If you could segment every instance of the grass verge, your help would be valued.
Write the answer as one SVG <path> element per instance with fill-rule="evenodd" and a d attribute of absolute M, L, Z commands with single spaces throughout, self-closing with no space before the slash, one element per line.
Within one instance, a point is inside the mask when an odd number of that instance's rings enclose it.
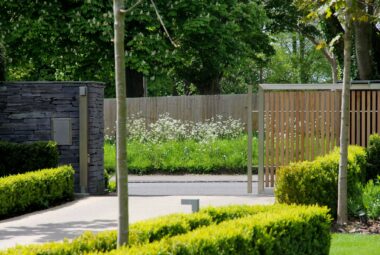
<path fill-rule="evenodd" d="M 332 240 L 330 252 L 330 255 L 380 255 L 380 235 L 374 235 L 352 234 L 332 234 Z"/>

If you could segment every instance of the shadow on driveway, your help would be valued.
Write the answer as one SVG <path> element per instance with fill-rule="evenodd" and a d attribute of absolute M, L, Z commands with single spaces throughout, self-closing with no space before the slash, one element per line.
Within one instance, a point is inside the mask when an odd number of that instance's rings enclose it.
<path fill-rule="evenodd" d="M 94 229 L 98 229 L 98 231 L 111 228 L 116 228 L 118 223 L 114 220 L 95 220 L 93 221 L 76 221 L 60 223 L 51 223 L 41 224 L 31 227 L 6 227 L 0 230 L 0 240 L 5 240 L 13 238 L 29 236 L 34 237 L 38 236 L 38 238 L 34 239 L 37 242 L 61 241 L 65 238 L 71 239 L 76 237 L 84 231 L 89 230 L 94 231 Z"/>

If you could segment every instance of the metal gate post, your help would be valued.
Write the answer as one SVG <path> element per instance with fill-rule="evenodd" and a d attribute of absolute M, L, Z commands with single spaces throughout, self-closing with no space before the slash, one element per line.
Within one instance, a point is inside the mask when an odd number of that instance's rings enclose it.
<path fill-rule="evenodd" d="M 248 108 L 247 125 L 248 139 L 247 158 L 247 193 L 252 193 L 252 85 L 249 85 L 248 87 L 247 110 Z"/>
<path fill-rule="evenodd" d="M 264 193 L 264 91 L 260 84 L 259 86 L 258 97 L 259 104 L 258 108 L 259 110 L 259 128 L 258 147 L 258 193 L 260 194 Z"/>

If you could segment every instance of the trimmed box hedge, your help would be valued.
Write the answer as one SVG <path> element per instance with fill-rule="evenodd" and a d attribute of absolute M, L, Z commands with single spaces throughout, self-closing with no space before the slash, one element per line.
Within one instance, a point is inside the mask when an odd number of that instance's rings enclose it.
<path fill-rule="evenodd" d="M 135 255 L 139 254 L 144 255 L 156 254 L 165 255 L 186 254 L 201 255 L 229 254 L 233 255 L 260 254 L 278 254 L 285 255 L 289 254 L 318 255 L 325 255 L 329 254 L 330 244 L 330 220 L 327 208 L 311 207 L 291 207 L 284 210 L 278 211 L 258 213 L 254 215 L 238 219 L 223 222 L 218 225 L 212 225 L 208 227 L 195 230 L 186 234 L 180 235 L 142 246 L 136 246 L 129 248 L 123 248 L 106 253 L 114 255 L 125 254 Z"/>
<path fill-rule="evenodd" d="M 289 165 L 279 168 L 276 173 L 275 196 L 277 202 L 289 204 L 304 204 L 309 205 L 316 204 L 326 206 L 331 209 L 331 213 L 335 218 L 337 207 L 337 194 L 338 180 L 339 160 L 340 156 L 338 147 L 334 151 L 313 161 L 307 161 L 291 163 Z M 363 183 L 365 179 L 366 153 L 364 148 L 357 146 L 349 146 L 348 151 L 348 177 L 347 181 L 348 189 L 348 197 L 353 196 L 358 190 L 358 184 Z"/>
<path fill-rule="evenodd" d="M 58 159 L 59 155 L 57 145 L 54 141 L 40 141 L 31 143 L 27 143 L 23 144 L 0 141 L 0 177 L 22 173 L 41 169 L 57 167 L 58 163 Z"/>
<path fill-rule="evenodd" d="M 293 212 L 298 209 L 307 207 L 291 206 L 278 204 L 271 206 L 231 206 L 215 208 L 208 208 L 202 209 L 199 213 L 191 214 L 173 214 L 158 218 L 135 223 L 130 226 L 130 246 L 140 246 L 164 239 L 170 238 L 178 235 L 185 234 L 203 227 L 212 226 L 226 221 L 254 215 L 267 213 L 272 214 L 283 212 L 289 210 Z M 19 246 L 0 252 L 1 255 L 22 254 L 76 254 L 96 252 L 107 252 L 116 249 L 116 240 L 117 236 L 116 231 L 106 231 L 96 234 L 87 232 L 72 241 L 66 240 L 62 243 L 48 243 L 41 245 L 35 245 Z M 327 209 L 323 209 L 326 215 L 323 216 L 328 223 Z"/>
<path fill-rule="evenodd" d="M 56 168 L 40 170 L 23 174 L 9 176 L 0 178 L 0 218 L 24 212 L 47 207 L 51 204 L 66 200 L 72 199 L 74 192 L 74 169 L 70 166 L 61 166 Z"/>

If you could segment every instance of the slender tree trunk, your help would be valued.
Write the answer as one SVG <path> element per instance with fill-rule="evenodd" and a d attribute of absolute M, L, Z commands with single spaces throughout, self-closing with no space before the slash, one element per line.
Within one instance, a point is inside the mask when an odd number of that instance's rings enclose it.
<path fill-rule="evenodd" d="M 338 198 L 337 219 L 337 223 L 341 225 L 347 222 L 348 217 L 347 214 L 347 171 L 348 143 L 349 121 L 350 90 L 351 83 L 350 73 L 351 65 L 352 33 L 352 17 L 351 12 L 352 4 L 352 0 L 346 0 L 345 23 L 344 46 L 344 70 L 343 79 L 341 117 L 340 140 L 340 158 L 339 167 L 338 190 Z"/>
<path fill-rule="evenodd" d="M 362 80 L 370 80 L 372 77 L 372 70 L 373 66 L 372 57 L 370 53 L 372 48 L 371 41 L 371 23 L 367 22 L 356 21 L 354 24 L 355 32 L 355 47 L 359 77 Z"/>
<path fill-rule="evenodd" d="M 372 24 L 368 21 L 354 21 L 355 43 L 355 47 L 356 55 L 359 77 L 362 80 L 369 80 L 373 78 L 373 67 L 374 63 L 371 52 L 373 48 L 372 47 L 372 27 L 371 29 Z M 373 15 L 373 1 L 369 0 L 368 2 L 361 1 L 357 1 L 357 7 L 364 13 L 369 15 Z"/>
<path fill-rule="evenodd" d="M 118 201 L 118 234 L 117 243 L 118 247 L 128 244 L 129 234 L 128 196 L 128 174 L 126 156 L 126 81 L 125 72 L 124 39 L 124 15 L 121 10 L 124 8 L 123 0 L 114 0 L 113 6 L 114 10 L 114 41 L 115 63 L 115 81 L 117 101 L 117 132 L 116 137 L 117 159 L 116 167 L 117 169 L 117 179 Z"/>
<path fill-rule="evenodd" d="M 332 75 L 332 80 L 333 84 L 336 84 L 338 81 L 338 67 L 337 62 L 335 57 L 333 57 L 331 62 L 330 63 Z"/>
<path fill-rule="evenodd" d="M 304 65 L 305 61 L 305 39 L 303 35 L 299 34 L 299 69 L 298 67 L 299 73 L 299 82 L 304 84 L 309 82 L 309 77 L 307 77 L 307 73 L 306 68 L 308 68 Z"/>
<path fill-rule="evenodd" d="M 297 83 L 301 83 L 300 79 L 299 78 L 299 69 L 298 52 L 298 40 L 297 35 L 296 33 L 292 33 L 292 66 L 296 71 L 297 69 L 298 73 L 296 77 L 294 77 L 294 81 Z"/>

